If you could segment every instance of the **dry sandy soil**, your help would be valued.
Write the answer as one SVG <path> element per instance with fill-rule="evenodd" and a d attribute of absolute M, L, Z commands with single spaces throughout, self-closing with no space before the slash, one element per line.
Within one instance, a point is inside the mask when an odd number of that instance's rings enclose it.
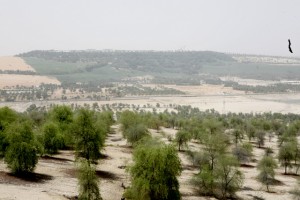
<path fill-rule="evenodd" d="M 33 68 L 29 65 L 25 63 L 25 62 L 22 58 L 9 56 L 5 56 L 7 57 L 0 57 L 0 70 L 6 71 L 4 70 L 9 70 L 18 71 L 16 70 L 23 71 L 31 71 L 35 72 L 34 68 Z"/>
<path fill-rule="evenodd" d="M 7 74 L 0 74 L 0 89 L 3 88 L 9 87 L 9 88 L 17 86 L 17 85 L 26 87 L 37 86 L 38 86 L 43 83 L 46 84 L 55 84 L 60 85 L 60 83 L 56 78 L 52 77 L 45 76 L 29 75 L 25 75 Z"/>

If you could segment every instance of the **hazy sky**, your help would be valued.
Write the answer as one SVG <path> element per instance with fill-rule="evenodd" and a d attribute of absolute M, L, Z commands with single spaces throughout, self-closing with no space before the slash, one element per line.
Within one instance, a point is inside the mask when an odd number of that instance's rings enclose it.
<path fill-rule="evenodd" d="M 112 49 L 145 50 L 208 50 L 226 52 L 292 56 L 300 56 L 300 0 L 295 0 L 0 0 L 0 55 L 12 55 L 31 50 L 55 49 L 59 50 L 82 49 Z M 288 37 L 292 42 L 293 54 L 288 53 Z"/>

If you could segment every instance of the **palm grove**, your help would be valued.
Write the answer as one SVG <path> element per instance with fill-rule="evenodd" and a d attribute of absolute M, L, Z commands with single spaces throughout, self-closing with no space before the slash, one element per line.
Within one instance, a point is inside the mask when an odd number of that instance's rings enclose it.
<path fill-rule="evenodd" d="M 300 127 L 300 116 L 292 114 L 267 113 L 263 114 L 220 114 L 211 109 L 203 112 L 189 106 L 175 106 L 172 111 L 156 112 L 147 112 L 141 109 L 126 110 L 117 112 L 118 123 L 120 123 L 123 136 L 127 141 L 128 145 L 133 151 L 133 162 L 126 167 L 131 179 L 131 185 L 125 190 L 123 197 L 127 199 L 163 199 L 167 200 L 176 199 L 181 199 L 180 187 L 178 179 L 183 169 L 180 158 L 178 153 L 185 155 L 191 162 L 193 168 L 198 169 L 198 173 L 190 181 L 201 196 L 213 196 L 219 199 L 236 197 L 236 192 L 243 187 L 244 176 L 240 169 L 244 166 L 256 166 L 258 170 L 257 180 L 265 186 L 267 192 L 271 191 L 271 186 L 276 184 L 275 169 L 281 166 L 285 175 L 298 174 L 300 166 L 300 147 L 298 142 Z M 114 122 L 111 108 L 104 109 L 100 112 L 84 108 L 73 110 L 67 106 L 54 106 L 50 111 L 35 109 L 22 113 L 18 113 L 6 107 L 0 109 L 0 153 L 10 170 L 16 175 L 29 174 L 34 170 L 40 156 L 56 154 L 62 149 L 69 149 L 74 150 L 78 163 L 79 199 L 101 199 L 95 169 L 103 148 L 106 136 L 110 131 L 110 127 Z M 154 129 L 157 133 L 164 135 L 160 127 L 164 127 L 177 130 L 175 137 L 169 135 L 166 140 L 152 136 L 149 129 Z M 254 148 L 265 148 L 265 155 L 258 162 L 252 158 Z M 266 139 L 271 140 L 276 137 L 278 145 L 278 153 L 269 147 L 265 147 Z M 296 197 L 300 192 L 296 189 L 291 191 Z M 197 148 L 190 148 L 191 143 L 197 144 Z"/>

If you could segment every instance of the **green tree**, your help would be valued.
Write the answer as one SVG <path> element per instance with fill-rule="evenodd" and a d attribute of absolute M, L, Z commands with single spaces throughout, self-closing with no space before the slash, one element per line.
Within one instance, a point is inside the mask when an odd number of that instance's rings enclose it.
<path fill-rule="evenodd" d="M 262 148 L 260 147 L 264 146 L 265 142 L 265 132 L 263 131 L 259 131 L 256 133 L 257 143 L 259 148 Z"/>
<path fill-rule="evenodd" d="M 57 153 L 59 148 L 63 145 L 63 139 L 59 132 L 59 129 L 57 125 L 53 123 L 48 123 L 44 125 L 43 130 L 44 136 L 43 134 L 43 139 L 44 149 L 47 154 L 53 154 Z"/>
<path fill-rule="evenodd" d="M 256 130 L 254 126 L 249 122 L 247 124 L 246 122 L 245 128 L 246 134 L 250 142 L 255 136 L 255 132 Z"/>
<path fill-rule="evenodd" d="M 79 194 L 78 199 L 81 200 L 100 200 L 102 199 L 100 194 L 97 177 L 95 171 L 95 167 L 91 166 L 87 160 L 83 159 L 82 159 L 80 163 L 78 179 L 79 189 Z"/>
<path fill-rule="evenodd" d="M 292 168 L 292 162 L 295 157 L 295 153 L 297 149 L 292 142 L 287 142 L 282 145 L 281 146 L 279 150 L 278 159 L 281 164 L 281 166 L 284 166 L 285 170 L 284 174 L 287 174 L 287 167 Z"/>
<path fill-rule="evenodd" d="M 205 164 L 201 166 L 200 171 L 194 178 L 193 180 L 193 184 L 196 186 L 198 191 L 200 195 L 208 196 L 209 195 L 215 195 L 216 183 L 216 175 L 209 165 L 210 164 Z"/>
<path fill-rule="evenodd" d="M 228 138 L 223 134 L 219 134 L 221 133 L 212 135 L 211 134 L 207 134 L 203 141 L 204 148 L 203 148 L 205 156 L 208 158 L 211 171 L 212 170 L 214 170 L 218 157 L 223 155 L 225 153 L 228 146 Z"/>
<path fill-rule="evenodd" d="M 234 148 L 233 148 L 232 152 L 234 156 L 236 156 L 237 159 L 242 163 L 244 163 L 249 162 L 250 158 L 251 158 L 253 149 L 251 144 L 249 143 L 243 143 L 242 145 L 238 145 Z"/>
<path fill-rule="evenodd" d="M 242 187 L 244 178 L 242 172 L 238 170 L 239 164 L 239 163 L 235 157 L 226 155 L 221 157 L 220 158 L 216 167 L 216 176 L 218 188 L 221 190 L 221 198 L 223 199 L 227 199 L 227 197 L 231 197 Z"/>
<path fill-rule="evenodd" d="M 216 119 L 214 118 L 210 118 L 212 119 L 205 119 L 203 122 L 203 127 L 205 127 L 208 133 L 213 134 L 219 133 L 221 131 L 222 127 L 222 123 Z"/>
<path fill-rule="evenodd" d="M 143 138 L 149 136 L 149 132 L 147 128 L 144 124 L 140 123 L 138 124 L 134 124 L 130 126 L 130 127 L 126 129 L 124 134 L 127 141 L 133 145 L 134 145 Z"/>
<path fill-rule="evenodd" d="M 277 168 L 277 164 L 275 160 L 270 156 L 264 156 L 259 162 L 257 167 L 260 172 L 258 176 L 258 180 L 267 187 L 267 191 L 269 192 L 269 186 L 274 182 L 275 172 L 274 170 Z"/>
<path fill-rule="evenodd" d="M 244 135 L 242 130 L 240 129 L 236 129 L 234 130 L 233 130 L 232 134 L 234 141 L 235 146 L 237 146 L 238 143 L 242 140 Z"/>
<path fill-rule="evenodd" d="M 124 196 L 129 199 L 138 200 L 142 199 L 145 200 L 177 200 L 181 198 L 179 191 L 179 183 L 177 179 L 181 172 L 181 165 L 180 160 L 175 149 L 173 145 L 166 145 L 162 143 L 156 142 L 152 140 L 148 141 L 147 143 L 143 142 L 137 146 L 133 153 L 133 157 L 134 163 L 129 169 L 130 175 L 131 173 L 132 183 L 131 187 L 126 190 Z"/>
<path fill-rule="evenodd" d="M 64 141 L 63 146 L 66 147 L 73 148 L 74 144 L 74 138 L 72 134 L 70 132 L 73 121 L 73 113 L 70 106 L 62 105 L 56 105 L 58 106 L 54 106 L 49 112 L 49 114 L 51 121 L 58 125 L 60 132 L 62 135 L 64 139 Z"/>
<path fill-rule="evenodd" d="M 19 117 L 17 113 L 13 110 L 7 107 L 2 107 L 4 108 L 0 108 L 0 157 L 3 157 L 5 153 L 7 146 L 8 148 L 9 143 L 8 143 L 6 131 L 12 123 L 16 121 Z"/>
<path fill-rule="evenodd" d="M 90 111 L 86 109 L 80 109 L 79 112 L 76 117 L 73 124 L 72 129 L 75 136 L 75 147 L 77 155 L 87 159 L 89 161 L 95 162 L 100 156 L 100 151 L 104 144 L 105 139 L 105 135 L 102 135 L 100 130 L 99 130 L 95 124 L 96 122 L 96 118 L 93 111 Z"/>
<path fill-rule="evenodd" d="M 125 111 L 123 111 L 120 116 L 120 122 L 122 126 L 122 129 L 123 133 L 131 126 L 135 124 L 137 124 L 141 122 L 141 120 L 137 113 L 127 110 Z"/>
<path fill-rule="evenodd" d="M 185 146 L 187 146 L 187 143 L 190 139 L 191 138 L 190 133 L 184 130 L 179 130 L 176 134 L 175 138 L 175 142 L 176 142 L 178 146 L 178 150 L 181 151 L 181 147 L 184 145 Z"/>
<path fill-rule="evenodd" d="M 18 174 L 29 172 L 33 171 L 38 161 L 37 152 L 37 147 L 32 129 L 31 124 L 27 122 L 24 122 L 19 125 L 13 124 L 7 132 L 9 145 L 5 153 L 5 161 L 13 173 Z"/>

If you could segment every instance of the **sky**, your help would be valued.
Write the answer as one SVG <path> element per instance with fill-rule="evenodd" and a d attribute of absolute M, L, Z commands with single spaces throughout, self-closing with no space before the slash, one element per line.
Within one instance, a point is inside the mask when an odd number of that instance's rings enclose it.
<path fill-rule="evenodd" d="M 300 0 L 294 0 L 157 0 L 0 0 L 0 56 L 17 54 L 33 50 L 76 50 L 95 49 L 99 50 L 106 49 L 133 50 L 190 50 L 205 51 L 203 50 L 247 54 L 257 54 L 283 56 L 293 56 L 300 57 Z M 288 39 L 291 39 L 294 55 L 288 52 Z"/>

